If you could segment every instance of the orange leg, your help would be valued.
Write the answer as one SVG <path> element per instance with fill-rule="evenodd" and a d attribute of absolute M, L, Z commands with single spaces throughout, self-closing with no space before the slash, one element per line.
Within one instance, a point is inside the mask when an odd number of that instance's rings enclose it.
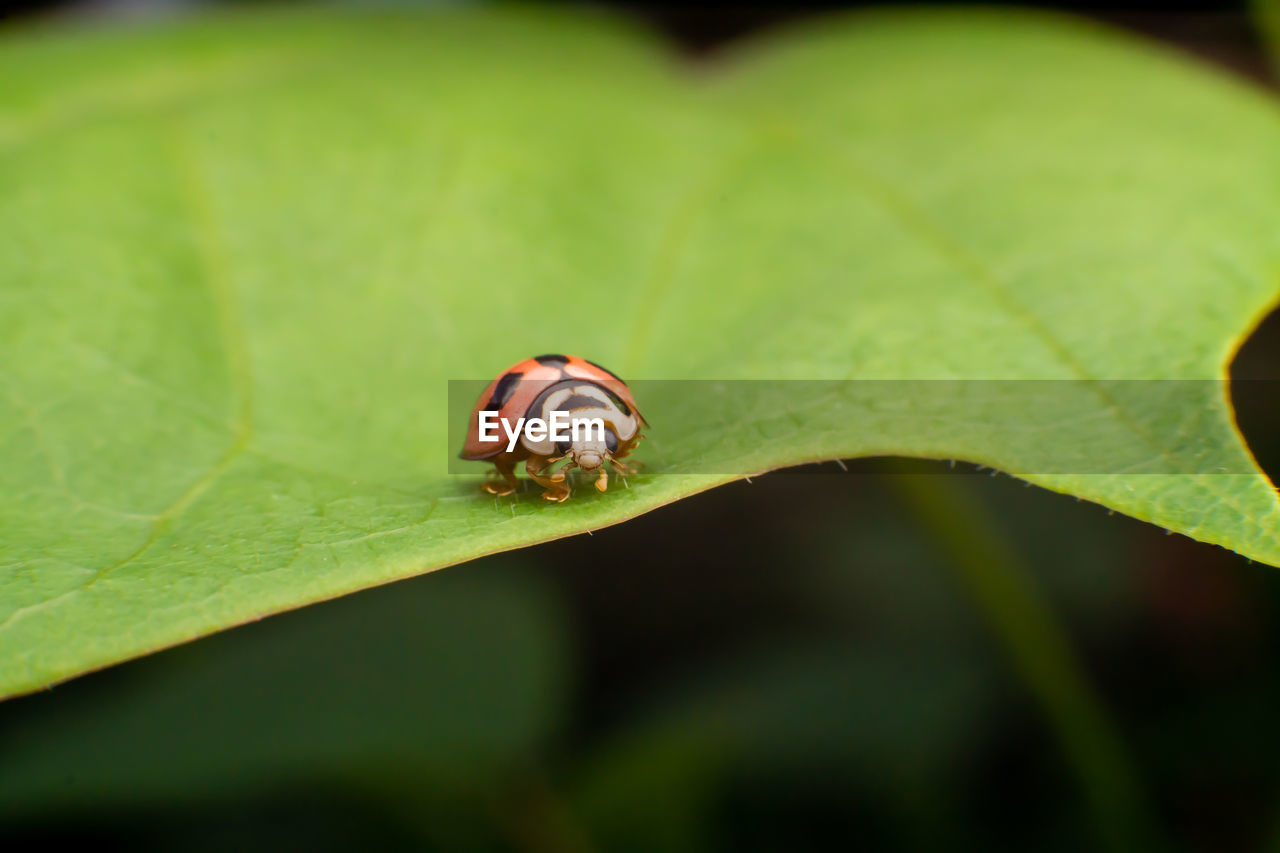
<path fill-rule="evenodd" d="M 503 482 L 490 481 L 485 483 L 481 486 L 486 492 L 498 496 L 511 495 L 515 490 L 518 482 L 514 472 L 516 461 L 505 453 L 494 459 L 496 473 L 501 477 Z"/>
<path fill-rule="evenodd" d="M 531 456 L 526 462 L 525 468 L 529 477 L 547 490 L 542 495 L 543 499 L 556 502 L 562 502 L 570 496 L 570 489 L 562 472 L 552 476 L 546 476 L 546 467 L 555 460 L 549 457 Z"/>
<path fill-rule="evenodd" d="M 643 462 L 639 461 L 634 461 L 630 463 L 621 463 L 620 460 L 628 456 L 635 448 L 638 443 L 644 436 L 638 434 L 634 438 L 620 446 L 617 452 L 613 454 L 610 460 L 619 473 L 625 476 L 636 473 L 637 469 L 643 467 Z"/>

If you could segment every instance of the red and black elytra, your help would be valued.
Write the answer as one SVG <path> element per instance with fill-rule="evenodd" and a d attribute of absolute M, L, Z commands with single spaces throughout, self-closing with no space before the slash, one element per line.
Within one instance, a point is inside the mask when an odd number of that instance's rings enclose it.
<path fill-rule="evenodd" d="M 597 364 L 577 356 L 549 354 L 526 359 L 504 371 L 488 385 L 472 409 L 465 445 L 459 457 L 469 460 L 492 460 L 502 481 L 484 483 L 485 490 L 498 496 L 512 493 L 517 485 L 514 468 L 522 460 L 530 477 L 545 488 L 544 499 L 559 502 L 570 496 L 565 472 L 574 467 L 599 472 L 595 487 L 604 492 L 608 484 L 605 462 L 624 475 L 633 472 L 621 461 L 643 437 L 638 427 L 646 425 L 630 389 L 616 374 Z M 508 439 L 500 427 L 500 442 L 480 442 L 479 417 L 481 412 L 496 412 L 498 418 L 514 427 L 521 418 L 549 420 L 552 411 L 563 411 L 573 417 L 598 418 L 605 424 L 604 436 L 554 444 L 522 436 L 511 451 L 507 451 Z M 570 462 L 552 475 L 547 469 L 551 464 L 567 457 Z"/>

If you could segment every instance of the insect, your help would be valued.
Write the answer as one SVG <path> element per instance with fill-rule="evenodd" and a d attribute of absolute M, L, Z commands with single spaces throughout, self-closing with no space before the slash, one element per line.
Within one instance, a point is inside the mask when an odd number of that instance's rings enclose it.
<path fill-rule="evenodd" d="M 488 385 L 472 410 L 466 441 L 460 457 L 469 460 L 491 460 L 499 478 L 485 483 L 484 490 L 498 496 L 511 494 L 517 486 L 515 467 L 524 460 L 527 475 L 544 488 L 543 499 L 561 503 L 571 495 L 566 473 L 573 467 L 598 474 L 594 484 L 600 492 L 608 490 L 608 466 L 624 477 L 634 470 L 622 462 L 643 436 L 639 430 L 646 424 L 627 385 L 608 369 L 577 356 L 546 354 L 527 359 L 507 369 Z M 561 420 L 598 421 L 602 429 L 562 430 L 558 442 L 553 432 L 541 436 L 533 429 L 520 431 L 516 425 L 536 418 L 550 423 L 555 412 Z M 494 412 L 504 425 L 496 429 L 498 441 L 482 441 L 482 413 Z M 566 457 L 569 462 L 552 474 L 550 467 Z M 491 428 L 494 418 L 486 413 L 485 422 Z M 487 427 L 485 434 L 492 438 L 493 430 Z"/>

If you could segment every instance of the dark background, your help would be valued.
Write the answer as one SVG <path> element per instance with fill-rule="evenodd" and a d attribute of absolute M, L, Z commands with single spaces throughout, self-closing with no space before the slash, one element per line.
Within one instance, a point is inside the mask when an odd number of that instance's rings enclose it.
<path fill-rule="evenodd" d="M 0 846 L 10 850 L 59 840 L 113 847 L 510 850 L 778 850 L 967 848 L 1248 850 L 1280 846 L 1280 682 L 1280 571 L 990 472 L 903 460 L 866 460 L 776 473 L 677 503 L 617 527 L 483 560 L 274 618 L 0 705 Z M 1057 3 L 1170 43 L 1263 85 L 1275 85 L 1242 3 Z M 620 5 L 668 34 L 682 50 L 705 55 L 731 39 L 842 4 Z M 1242 429 L 1273 481 L 1280 473 L 1280 386 L 1259 380 L 1280 380 L 1280 316 L 1270 317 L 1233 364 Z M 66 4 L 28 1 L 5 8 L 8 27 L 41 17 L 152 14 L 157 4 Z"/>

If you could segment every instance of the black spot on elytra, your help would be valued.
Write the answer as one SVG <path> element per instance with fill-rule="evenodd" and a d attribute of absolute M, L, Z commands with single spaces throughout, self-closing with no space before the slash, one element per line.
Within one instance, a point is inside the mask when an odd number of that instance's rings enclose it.
<path fill-rule="evenodd" d="M 534 360 L 545 366 L 552 366 L 561 367 L 568 363 L 569 359 L 565 355 L 559 354 L 546 354 L 535 356 Z"/>
<path fill-rule="evenodd" d="M 517 372 L 509 372 L 501 377 L 490 399 L 485 408 L 486 411 L 498 411 L 504 406 L 514 392 L 523 373 Z"/>

